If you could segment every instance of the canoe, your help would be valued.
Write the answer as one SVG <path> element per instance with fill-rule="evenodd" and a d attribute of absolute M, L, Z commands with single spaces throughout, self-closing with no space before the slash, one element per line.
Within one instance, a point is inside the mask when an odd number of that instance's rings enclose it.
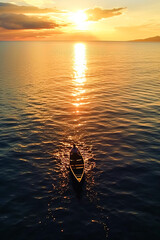
<path fill-rule="evenodd" d="M 70 154 L 70 169 L 72 173 L 74 178 L 75 178 L 78 183 L 80 183 L 82 181 L 84 174 L 84 162 L 83 158 L 81 154 Z"/>

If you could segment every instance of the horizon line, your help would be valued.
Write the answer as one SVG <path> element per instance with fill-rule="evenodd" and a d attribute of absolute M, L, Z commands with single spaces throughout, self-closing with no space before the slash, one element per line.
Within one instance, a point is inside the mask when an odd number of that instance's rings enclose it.
<path fill-rule="evenodd" d="M 149 40 L 151 41 L 145 41 L 145 38 L 144 41 L 141 39 L 137 39 L 135 40 L 0 40 L 0 42 L 136 42 L 134 43 L 141 42 L 160 42 L 158 41 Z M 141 41 L 138 41 L 139 40 Z"/>

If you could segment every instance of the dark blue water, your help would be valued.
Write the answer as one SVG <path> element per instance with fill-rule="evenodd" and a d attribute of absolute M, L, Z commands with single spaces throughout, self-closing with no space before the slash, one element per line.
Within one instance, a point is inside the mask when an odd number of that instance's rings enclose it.
<path fill-rule="evenodd" d="M 160 238 L 160 172 L 159 167 L 160 145 L 160 43 L 62 43 L 40 42 L 0 42 L 0 49 L 0 189 L 0 239 L 15 240 L 83 239 L 136 240 L 134 239 L 156 240 Z M 77 144 L 85 161 L 85 176 L 82 186 L 76 187 L 69 170 L 69 154 L 73 141 Z"/>

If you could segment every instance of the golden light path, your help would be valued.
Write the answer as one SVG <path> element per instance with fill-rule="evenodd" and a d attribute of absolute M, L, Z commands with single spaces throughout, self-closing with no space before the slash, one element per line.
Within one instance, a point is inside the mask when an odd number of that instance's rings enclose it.
<path fill-rule="evenodd" d="M 76 43 L 74 46 L 74 51 L 75 55 L 74 60 L 74 76 L 73 80 L 74 86 L 74 91 L 73 95 L 75 98 L 75 102 L 72 104 L 75 105 L 77 107 L 85 103 L 83 103 L 84 98 L 82 96 L 85 92 L 84 85 L 86 81 L 86 48 L 85 44 L 81 43 Z M 78 113 L 78 108 L 77 111 Z"/>

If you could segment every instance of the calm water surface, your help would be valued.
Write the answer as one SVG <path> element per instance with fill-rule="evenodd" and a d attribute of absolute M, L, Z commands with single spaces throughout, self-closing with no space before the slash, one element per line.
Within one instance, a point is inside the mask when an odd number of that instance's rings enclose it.
<path fill-rule="evenodd" d="M 160 239 L 160 193 L 159 189 L 160 123 L 160 43 L 84 43 L 20 42 L 0 42 L 0 49 L 0 235 L 2 240 L 17 240 L 84 239 L 134 240 L 140 239 L 151 240 Z M 69 154 L 73 141 L 77 144 L 85 160 L 85 177 L 82 187 L 77 190 L 69 171 Z"/>

